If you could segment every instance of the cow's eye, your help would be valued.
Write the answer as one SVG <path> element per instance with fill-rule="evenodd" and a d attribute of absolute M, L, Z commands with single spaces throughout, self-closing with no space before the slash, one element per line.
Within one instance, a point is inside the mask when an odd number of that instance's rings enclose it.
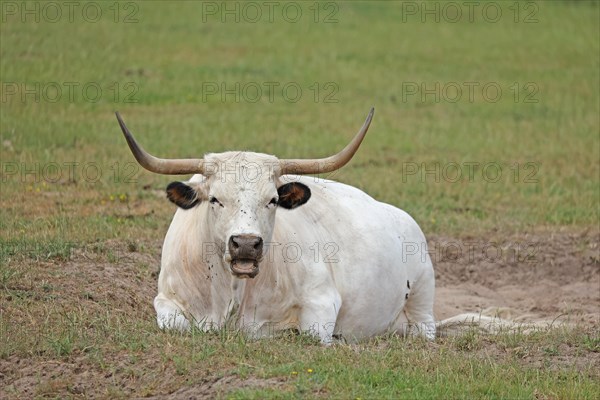
<path fill-rule="evenodd" d="M 278 199 L 277 197 L 273 197 L 270 201 L 268 205 L 269 206 L 276 206 L 278 203 Z"/>
<path fill-rule="evenodd" d="M 218 205 L 222 207 L 224 206 L 222 204 L 216 197 L 212 196 L 209 198 L 209 202 L 212 204 Z"/>

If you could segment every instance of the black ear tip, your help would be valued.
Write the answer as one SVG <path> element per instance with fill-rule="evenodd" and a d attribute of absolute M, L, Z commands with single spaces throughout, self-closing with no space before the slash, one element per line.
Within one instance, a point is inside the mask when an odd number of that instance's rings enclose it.
<path fill-rule="evenodd" d="M 182 182 L 175 181 L 168 184 L 166 189 L 167 191 L 172 190 L 184 184 L 180 183 Z"/>

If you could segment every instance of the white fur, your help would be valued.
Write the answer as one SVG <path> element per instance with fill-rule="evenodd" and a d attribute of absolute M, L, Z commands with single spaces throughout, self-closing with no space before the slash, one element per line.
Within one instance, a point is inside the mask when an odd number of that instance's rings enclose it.
<path fill-rule="evenodd" d="M 189 210 L 177 209 L 165 239 L 155 307 L 159 327 L 188 330 L 190 321 L 202 327 L 219 327 L 233 323 L 255 337 L 268 336 L 281 329 L 294 328 L 316 335 L 327 345 L 335 333 L 351 341 L 389 333 L 417 333 L 433 340 L 436 329 L 433 314 L 434 272 L 427 250 L 425 237 L 416 222 L 404 211 L 377 201 L 358 189 L 344 184 L 312 177 L 279 176 L 276 157 L 259 154 L 227 152 L 204 157 L 214 166 L 205 176 L 195 175 L 188 184 L 198 191 L 202 203 Z M 230 235 L 243 233 L 261 236 L 265 243 L 265 255 L 255 279 L 239 279 L 230 273 L 227 252 L 222 253 Z M 291 181 L 300 182 L 311 188 L 312 196 L 306 204 L 291 210 L 268 206 L 269 199 L 277 195 L 277 186 Z M 261 167 L 260 176 L 255 179 L 243 169 L 255 164 Z M 217 197 L 223 206 L 208 203 L 209 196 Z"/>

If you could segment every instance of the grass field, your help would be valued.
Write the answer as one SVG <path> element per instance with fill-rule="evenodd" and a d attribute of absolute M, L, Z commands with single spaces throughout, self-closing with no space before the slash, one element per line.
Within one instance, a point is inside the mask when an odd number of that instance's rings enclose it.
<path fill-rule="evenodd" d="M 173 177 L 152 175 L 134 164 L 113 114 L 118 110 L 144 148 L 161 157 L 191 157 L 232 149 L 259 151 L 285 158 L 321 157 L 341 148 L 358 130 L 371 106 L 377 110 L 369 134 L 351 164 L 331 176 L 411 213 L 427 235 L 486 238 L 541 232 L 593 232 L 591 269 L 597 274 L 599 263 L 597 236 L 600 206 L 600 31 L 597 1 L 532 2 L 480 2 L 471 15 L 462 2 L 305 2 L 277 3 L 271 11 L 263 3 L 219 2 L 80 2 L 71 12 L 63 2 L 3 2 L 0 26 L 1 137 L 0 256 L 0 397 L 87 397 L 199 396 L 237 398 L 325 397 L 346 398 L 595 398 L 600 391 L 600 338 L 598 325 L 526 335 L 506 333 L 492 338 L 472 332 L 430 343 L 388 337 L 359 345 L 324 348 L 303 335 L 253 343 L 232 332 L 180 335 L 159 332 L 152 307 L 161 243 L 175 208 L 164 199 L 164 189 Z"/>

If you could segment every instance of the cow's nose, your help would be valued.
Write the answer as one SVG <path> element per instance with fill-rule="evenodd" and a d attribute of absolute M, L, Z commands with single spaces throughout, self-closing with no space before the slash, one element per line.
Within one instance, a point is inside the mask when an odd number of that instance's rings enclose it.
<path fill-rule="evenodd" d="M 232 258 L 245 259 L 258 259 L 262 254 L 263 238 L 252 235 L 232 235 L 229 240 L 229 246 Z"/>

